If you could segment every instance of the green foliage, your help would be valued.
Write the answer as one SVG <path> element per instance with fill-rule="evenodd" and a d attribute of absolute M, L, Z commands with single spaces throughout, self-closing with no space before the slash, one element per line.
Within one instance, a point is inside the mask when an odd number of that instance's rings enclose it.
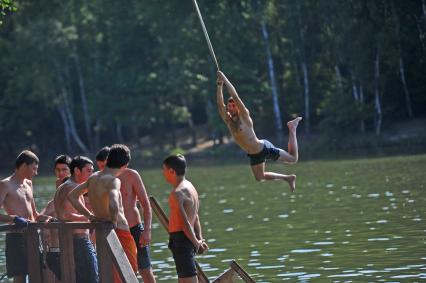
<path fill-rule="evenodd" d="M 53 0 L 42 9 L 37 1 L 19 0 L 19 10 L 2 25 L 0 31 L 0 134 L 8 139 L 0 146 L 0 151 L 12 154 L 23 146 L 35 145 L 44 153 L 52 155 L 67 150 L 71 153 L 81 153 L 76 140 L 65 135 L 66 127 L 60 113 L 68 112 L 73 114 L 76 131 L 83 143 L 95 151 L 97 147 L 119 141 L 140 146 L 149 136 L 159 151 L 184 145 L 178 143 L 186 138 L 179 136 L 179 130 L 197 127 L 207 127 L 211 139 L 223 136 L 228 132 L 217 112 L 215 98 L 216 72 L 191 1 L 170 1 L 160 2 L 151 0 L 129 1 L 124 5 L 118 2 L 72 0 L 68 1 Z M 385 124 L 407 117 L 403 90 L 399 73 L 399 59 L 404 59 L 407 85 L 412 97 L 413 114 L 418 117 L 424 115 L 426 86 L 423 76 L 425 65 L 426 27 L 418 23 L 423 19 L 421 4 L 414 2 L 408 5 L 383 1 L 278 1 L 221 0 L 198 2 L 221 68 L 231 80 L 253 116 L 256 129 L 261 137 L 274 135 L 273 109 L 265 49 L 260 22 L 265 20 L 269 33 L 269 39 L 278 87 L 283 123 L 295 115 L 305 115 L 304 83 L 301 64 L 306 62 L 309 80 L 311 124 L 312 132 L 330 140 L 362 132 L 360 124 L 372 125 L 374 116 L 374 61 L 377 50 L 381 59 L 380 93 Z M 0 0 L 2 18 L 18 7 L 17 2 L 9 0 Z M 398 15 L 400 23 L 399 48 L 396 34 L 394 14 Z M 354 97 L 353 88 L 364 93 L 363 99 Z M 336 76 L 336 67 L 341 71 L 341 87 Z M 86 120 L 90 130 L 85 131 Z"/>

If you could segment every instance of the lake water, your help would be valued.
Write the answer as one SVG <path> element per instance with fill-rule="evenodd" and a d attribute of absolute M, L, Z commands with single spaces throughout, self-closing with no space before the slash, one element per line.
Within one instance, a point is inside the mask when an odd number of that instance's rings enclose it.
<path fill-rule="evenodd" d="M 209 166 L 205 167 L 189 165 L 188 177 L 197 187 L 201 201 L 200 216 L 204 235 L 210 247 L 209 252 L 196 258 L 210 279 L 214 279 L 228 268 L 229 261 L 234 259 L 258 282 L 426 282 L 426 193 L 425 189 L 426 155 L 417 155 L 365 160 L 300 162 L 296 165 L 267 164 L 272 171 L 298 174 L 296 193 L 291 193 L 287 184 L 282 182 L 255 183 L 248 165 Z M 177 282 L 172 256 L 167 248 L 167 234 L 153 215 L 152 250 L 153 268 L 159 282 Z M 171 188 L 163 179 L 159 170 L 142 170 L 141 174 L 149 194 L 155 196 L 167 212 L 167 198 Z M 54 190 L 52 178 L 36 177 L 34 181 L 37 206 L 41 208 L 52 195 Z M 4 271 L 4 258 L 2 249 L 0 263 Z"/>

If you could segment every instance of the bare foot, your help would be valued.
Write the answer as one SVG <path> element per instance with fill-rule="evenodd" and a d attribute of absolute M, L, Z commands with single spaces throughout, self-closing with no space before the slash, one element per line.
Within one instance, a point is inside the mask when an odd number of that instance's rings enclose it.
<path fill-rule="evenodd" d="M 302 117 L 298 117 L 294 119 L 288 122 L 287 121 L 287 125 L 290 131 L 292 131 L 296 130 L 297 127 L 299 123 L 302 119 Z"/>
<path fill-rule="evenodd" d="M 288 175 L 288 178 L 286 180 L 289 184 L 291 191 L 294 192 L 296 188 L 296 175 Z"/>

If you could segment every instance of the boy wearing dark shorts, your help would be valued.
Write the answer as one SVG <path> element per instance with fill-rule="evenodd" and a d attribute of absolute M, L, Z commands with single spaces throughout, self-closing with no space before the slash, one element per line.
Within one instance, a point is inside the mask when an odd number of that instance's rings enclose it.
<path fill-rule="evenodd" d="M 170 234 L 169 243 L 169 248 L 171 249 L 175 263 L 178 276 L 179 282 L 198 282 L 194 255 L 197 253 L 202 253 L 209 248 L 202 236 L 201 228 L 198 211 L 199 211 L 199 204 L 198 193 L 192 183 L 185 178 L 186 168 L 186 160 L 182 154 L 168 156 L 163 162 L 163 174 L 167 182 L 173 186 L 173 189 L 169 196 L 169 204 L 170 210 L 169 225 L 168 229 Z"/>

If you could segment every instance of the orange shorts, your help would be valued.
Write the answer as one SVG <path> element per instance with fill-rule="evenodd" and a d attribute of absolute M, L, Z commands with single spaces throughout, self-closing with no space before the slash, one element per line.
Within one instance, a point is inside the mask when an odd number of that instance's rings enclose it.
<path fill-rule="evenodd" d="M 138 269 L 137 260 L 137 248 L 134 240 L 130 232 L 125 230 L 119 229 L 115 229 L 115 231 L 124 251 L 129 261 L 134 272 L 136 273 Z M 116 270 L 114 266 L 114 282 L 122 282 L 119 275 L 117 270 Z"/>

